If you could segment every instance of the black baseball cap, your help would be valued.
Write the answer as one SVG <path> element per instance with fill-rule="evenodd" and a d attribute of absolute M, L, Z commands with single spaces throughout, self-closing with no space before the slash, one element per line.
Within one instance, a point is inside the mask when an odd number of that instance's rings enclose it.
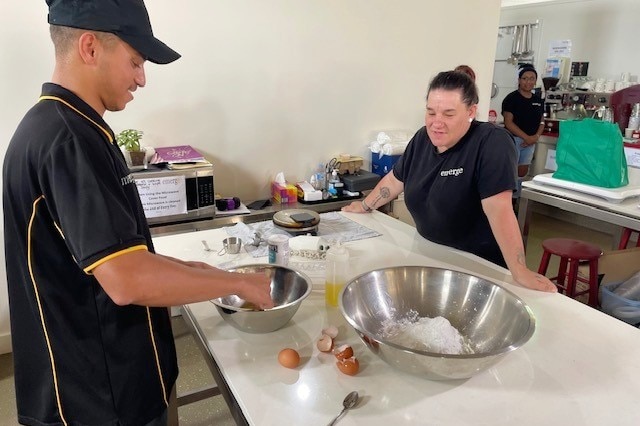
<path fill-rule="evenodd" d="M 142 0 L 45 0 L 49 8 L 48 20 L 49 24 L 111 33 L 116 35 L 140 53 L 145 59 L 158 64 L 166 64 L 177 60 L 181 55 L 156 38 L 154 37 L 147 10 Z"/>
<path fill-rule="evenodd" d="M 531 65 L 523 65 L 519 70 L 518 74 L 518 78 L 522 78 L 522 75 L 526 72 L 533 72 L 537 79 L 538 74 L 535 68 Z"/>

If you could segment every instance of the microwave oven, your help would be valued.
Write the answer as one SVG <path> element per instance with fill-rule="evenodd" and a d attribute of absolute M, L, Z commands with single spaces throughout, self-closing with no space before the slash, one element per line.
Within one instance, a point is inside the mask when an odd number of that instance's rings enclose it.
<path fill-rule="evenodd" d="M 133 172 L 132 176 L 136 184 L 149 226 L 151 227 L 197 221 L 212 220 L 215 216 L 215 202 L 213 165 L 209 164 L 204 166 L 180 169 L 164 169 L 151 165 L 146 169 Z"/>

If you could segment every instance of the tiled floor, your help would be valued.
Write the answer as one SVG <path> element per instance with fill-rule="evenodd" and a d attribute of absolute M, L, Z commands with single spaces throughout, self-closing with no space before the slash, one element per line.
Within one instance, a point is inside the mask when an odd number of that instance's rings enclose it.
<path fill-rule="evenodd" d="M 527 264 L 532 270 L 537 270 L 541 255 L 541 241 L 550 237 L 559 237 L 576 238 L 597 244 L 606 251 L 611 250 L 613 236 L 577 225 L 575 221 L 568 221 L 553 219 L 547 216 L 534 213 L 531 223 L 527 254 Z M 214 383 L 213 378 L 182 318 L 176 316 L 173 322 L 176 339 L 180 372 L 178 380 L 178 394 L 201 388 Z M 179 408 L 180 426 L 202 426 L 215 424 L 222 426 L 230 426 L 235 424 L 221 396 L 217 396 L 185 406 Z M 0 355 L 0 426 L 17 425 L 16 416 L 15 399 L 13 383 L 13 370 L 11 354 Z M 552 260 L 549 271 L 557 267 L 557 261 Z"/>
<path fill-rule="evenodd" d="M 204 388 L 216 384 L 201 354 L 181 317 L 174 317 L 172 322 L 176 344 L 180 373 L 177 383 L 177 395 L 190 391 Z M 178 411 L 180 426 L 231 426 L 235 425 L 227 406 L 221 395 L 180 407 Z M 16 418 L 15 395 L 13 381 L 13 367 L 11 354 L 2 354 L 0 358 L 0 426 L 13 426 L 18 424 Z"/>

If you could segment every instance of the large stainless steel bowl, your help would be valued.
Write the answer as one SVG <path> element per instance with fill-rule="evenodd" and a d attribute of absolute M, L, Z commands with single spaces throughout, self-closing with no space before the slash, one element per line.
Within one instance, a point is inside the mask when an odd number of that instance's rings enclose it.
<path fill-rule="evenodd" d="M 369 349 L 387 363 L 403 371 L 435 380 L 458 379 L 468 378 L 492 366 L 509 353 L 526 343 L 535 331 L 535 319 L 527 305 L 514 294 L 490 281 L 460 272 L 436 268 L 416 266 L 408 266 L 375 270 L 359 276 L 347 283 L 338 301 L 343 315 Z M 445 317 L 471 345 L 475 353 L 454 355 L 423 351 L 394 343 L 385 337 L 384 321 L 396 321 L 406 316 L 411 310 L 416 311 L 419 317 Z"/>
<path fill-rule="evenodd" d="M 246 301 L 235 295 L 213 299 L 213 303 L 224 320 L 231 325 L 239 330 L 250 333 L 268 333 L 279 329 L 286 325 L 296 312 L 302 302 L 311 292 L 312 284 L 309 278 L 302 273 L 286 267 L 267 264 L 255 264 L 243 266 L 229 270 L 233 272 L 246 273 L 267 273 L 271 278 L 271 295 L 275 304 L 273 308 L 265 310 L 257 310 L 248 305 Z"/>

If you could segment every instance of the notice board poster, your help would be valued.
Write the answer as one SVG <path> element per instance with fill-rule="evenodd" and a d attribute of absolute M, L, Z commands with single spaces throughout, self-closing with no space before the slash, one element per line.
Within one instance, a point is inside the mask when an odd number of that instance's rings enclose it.
<path fill-rule="evenodd" d="M 187 213 L 185 176 L 169 176 L 165 177 L 147 178 L 136 179 L 135 181 L 144 210 L 146 218 L 152 218 Z"/>

